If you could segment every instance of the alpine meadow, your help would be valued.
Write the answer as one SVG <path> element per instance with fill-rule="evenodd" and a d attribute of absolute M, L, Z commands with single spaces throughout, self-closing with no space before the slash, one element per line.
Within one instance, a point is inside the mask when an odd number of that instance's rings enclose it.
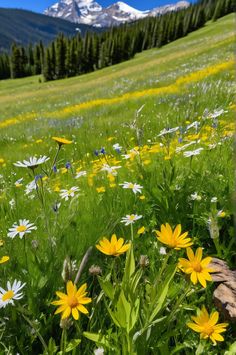
<path fill-rule="evenodd" d="M 159 48 L 154 48 L 135 54 L 132 59 L 89 73 L 59 80 L 45 81 L 42 75 L 0 81 L 0 315 L 0 354 L 43 355 L 64 354 L 155 355 L 236 355 L 236 280 L 235 276 L 236 244 L 234 224 L 235 216 L 235 170 L 234 147 L 235 121 L 235 20 L 233 13 L 207 22 L 203 27 Z M 220 287 L 231 290 L 231 297 L 221 302 L 224 296 L 219 297 Z M 228 270 L 226 280 L 219 278 L 224 267 Z"/>

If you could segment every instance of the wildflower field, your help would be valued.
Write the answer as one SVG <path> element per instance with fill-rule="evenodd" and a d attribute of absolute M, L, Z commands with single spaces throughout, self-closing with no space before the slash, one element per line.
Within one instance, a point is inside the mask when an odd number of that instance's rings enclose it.
<path fill-rule="evenodd" d="M 213 256 L 223 260 L 233 269 L 235 260 L 234 215 L 234 175 L 233 138 L 235 126 L 234 79 L 234 18 L 232 14 L 164 47 L 143 52 L 130 61 L 91 74 L 55 82 L 43 83 L 39 77 L 1 81 L 0 86 L 0 311 L 0 354 L 121 354 L 154 355 L 192 354 L 227 355 L 236 354 L 235 325 L 216 309 L 213 300 L 213 292 L 216 286 L 212 279 L 213 270 L 211 263 Z"/>

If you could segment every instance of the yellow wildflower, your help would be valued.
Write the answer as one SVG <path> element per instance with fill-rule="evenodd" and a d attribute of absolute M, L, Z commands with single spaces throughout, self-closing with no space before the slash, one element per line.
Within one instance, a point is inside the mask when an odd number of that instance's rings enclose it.
<path fill-rule="evenodd" d="M 2 258 L 1 256 L 0 263 L 0 264 L 7 263 L 5 262 L 9 261 L 10 257 L 8 256 L 3 256 Z"/>
<path fill-rule="evenodd" d="M 106 189 L 104 188 L 106 187 L 103 186 L 96 188 L 96 191 L 99 193 L 104 193 Z"/>
<path fill-rule="evenodd" d="M 204 288 L 206 287 L 206 281 L 212 281 L 212 276 L 208 273 L 214 272 L 214 270 L 208 267 L 212 259 L 211 257 L 207 257 L 203 259 L 202 258 L 202 248 L 200 247 L 196 250 L 195 256 L 193 251 L 191 248 L 187 248 L 187 253 L 188 259 L 182 258 L 179 259 L 179 266 L 182 271 L 187 274 L 191 274 L 190 278 L 193 284 L 195 284 L 199 281 Z"/>
<path fill-rule="evenodd" d="M 107 238 L 103 237 L 103 238 L 96 246 L 97 249 L 103 253 L 107 255 L 118 256 L 124 253 L 129 249 L 131 244 L 130 243 L 126 244 L 124 244 L 124 240 L 123 238 L 119 238 L 117 241 L 117 238 L 115 234 L 113 234 L 110 242 Z"/>
<path fill-rule="evenodd" d="M 217 324 L 219 318 L 219 314 L 216 310 L 209 315 L 208 311 L 206 309 L 204 305 L 201 310 L 201 311 L 198 312 L 197 316 L 193 316 L 191 317 L 194 322 L 189 322 L 188 321 L 187 326 L 196 332 L 200 333 L 200 337 L 201 339 L 205 339 L 210 338 L 212 341 L 215 346 L 219 340 L 221 342 L 225 340 L 221 334 L 227 330 L 225 329 L 228 325 L 228 323 L 221 323 Z"/>
<path fill-rule="evenodd" d="M 66 144 L 67 145 L 72 143 L 72 141 L 70 141 L 64 138 L 57 137 L 53 137 L 51 138 L 57 142 L 59 146 Z"/>
<path fill-rule="evenodd" d="M 59 306 L 57 310 L 56 309 L 55 314 L 62 313 L 62 319 L 68 318 L 71 314 L 75 320 L 79 320 L 79 312 L 86 314 L 88 314 L 88 310 L 84 307 L 84 304 L 88 304 L 92 301 L 91 298 L 86 297 L 87 293 L 86 291 L 87 285 L 86 283 L 81 286 L 78 290 L 76 286 L 72 281 L 68 281 L 67 284 L 66 288 L 67 290 L 67 294 L 57 291 L 56 293 L 60 300 L 53 301 L 51 304 Z"/>
<path fill-rule="evenodd" d="M 192 245 L 191 238 L 187 238 L 188 232 L 181 234 L 181 226 L 179 223 L 176 227 L 174 231 L 173 232 L 171 227 L 167 222 L 166 225 L 161 225 L 161 231 L 154 231 L 157 235 L 157 239 L 162 243 L 169 246 L 170 248 L 174 248 L 175 250 L 179 250 L 182 248 L 186 248 Z"/>
<path fill-rule="evenodd" d="M 138 229 L 137 233 L 138 235 L 143 234 L 145 233 L 146 229 L 143 225 L 142 227 Z"/>

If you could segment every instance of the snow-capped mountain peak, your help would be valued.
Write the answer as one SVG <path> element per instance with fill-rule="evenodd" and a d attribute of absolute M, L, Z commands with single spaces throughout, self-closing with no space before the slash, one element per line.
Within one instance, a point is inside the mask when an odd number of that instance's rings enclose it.
<path fill-rule="evenodd" d="M 143 11 L 138 10 L 121 1 L 119 1 L 105 8 L 103 8 L 100 4 L 93 0 L 59 0 L 59 1 L 44 11 L 44 14 L 54 17 L 62 18 L 72 22 L 92 25 L 98 27 L 106 27 L 136 20 L 149 16 L 156 16 L 171 11 L 175 11 L 179 9 L 189 7 L 189 2 L 182 0 L 177 3 L 155 8 L 151 10 Z"/>

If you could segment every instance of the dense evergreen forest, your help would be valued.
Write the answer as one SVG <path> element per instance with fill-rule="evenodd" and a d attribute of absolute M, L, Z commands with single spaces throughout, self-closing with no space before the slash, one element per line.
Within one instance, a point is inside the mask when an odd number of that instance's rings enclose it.
<path fill-rule="evenodd" d="M 175 12 L 171 12 L 157 17 L 150 17 L 131 23 L 112 28 L 102 33 L 88 33 L 83 37 L 79 34 L 74 37 L 68 38 L 61 34 L 47 47 L 41 42 L 34 46 L 30 45 L 27 48 L 14 44 L 12 46 L 10 54 L 4 53 L 0 56 L 0 79 L 17 78 L 40 74 L 42 73 L 45 81 L 54 80 L 79 75 L 90 72 L 128 60 L 133 57 L 137 53 L 150 48 L 160 47 L 204 26 L 207 21 L 211 20 L 215 21 L 219 18 L 234 11 L 235 7 L 235 0 L 200 0 L 195 4 L 190 6 L 186 9 Z"/>

